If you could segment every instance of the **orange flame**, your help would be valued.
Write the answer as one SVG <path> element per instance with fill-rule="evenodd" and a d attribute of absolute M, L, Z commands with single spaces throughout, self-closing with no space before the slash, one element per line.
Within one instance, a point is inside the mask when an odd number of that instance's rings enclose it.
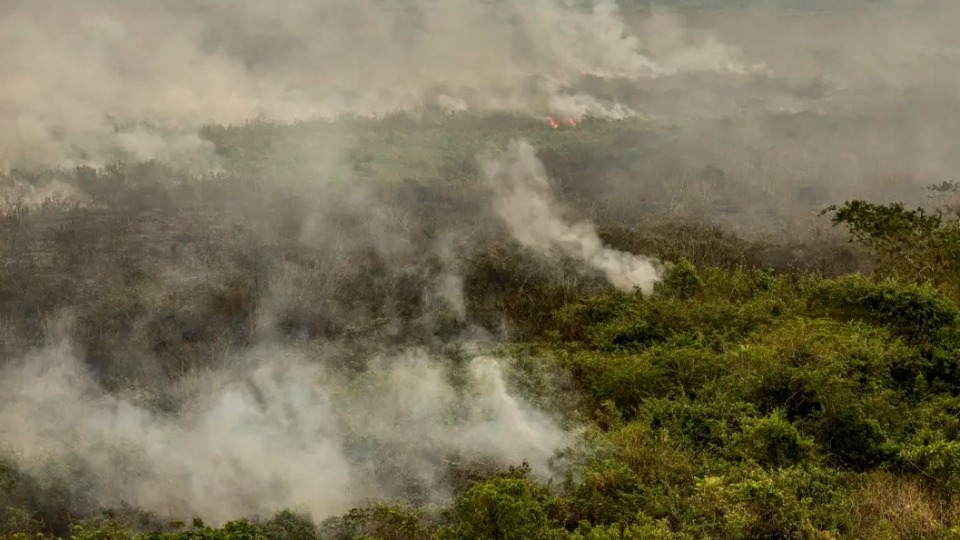
<path fill-rule="evenodd" d="M 569 120 L 569 124 L 573 127 L 578 127 L 578 124 L 576 120 L 572 117 Z"/>
<path fill-rule="evenodd" d="M 551 117 L 547 117 L 549 123 L 552 129 L 559 129 L 559 126 L 555 120 Z"/>

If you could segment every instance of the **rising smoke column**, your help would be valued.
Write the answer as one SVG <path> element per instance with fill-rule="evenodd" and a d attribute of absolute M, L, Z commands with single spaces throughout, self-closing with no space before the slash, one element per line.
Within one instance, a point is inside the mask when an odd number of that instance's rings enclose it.
<path fill-rule="evenodd" d="M 515 239 L 525 246 L 545 255 L 561 255 L 577 259 L 590 267 L 603 272 L 607 280 L 618 289 L 628 292 L 637 287 L 645 294 L 650 293 L 659 276 L 654 259 L 616 250 L 605 246 L 599 237 L 593 224 L 586 221 L 570 223 L 564 220 L 552 194 L 545 168 L 531 145 L 525 141 L 513 141 L 501 156 L 482 159 L 482 171 L 494 194 L 494 208 L 509 228 Z"/>

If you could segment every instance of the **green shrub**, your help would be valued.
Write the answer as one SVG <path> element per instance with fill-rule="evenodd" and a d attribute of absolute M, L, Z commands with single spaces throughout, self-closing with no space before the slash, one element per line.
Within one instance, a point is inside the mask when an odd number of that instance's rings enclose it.
<path fill-rule="evenodd" d="M 614 354 L 585 351 L 562 356 L 561 360 L 596 402 L 611 401 L 627 417 L 631 417 L 646 398 L 664 395 L 670 392 L 668 374 L 662 369 L 654 364 L 649 356 Z"/>
<path fill-rule="evenodd" d="M 816 438 L 825 448 L 835 462 L 861 470 L 874 468 L 893 459 L 896 451 L 886 432 L 877 420 L 866 415 L 856 405 L 837 411 L 829 411 L 820 418 L 814 429 Z"/>
<path fill-rule="evenodd" d="M 843 476 L 818 467 L 793 467 L 774 471 L 750 468 L 735 470 L 726 475 L 706 477 L 698 481 L 686 518 L 684 531 L 700 537 L 707 536 L 719 538 L 817 538 L 833 532 L 838 532 L 849 509 L 847 505 L 848 495 Z"/>
<path fill-rule="evenodd" d="M 309 515 L 298 514 L 290 510 L 282 510 L 267 520 L 257 524 L 258 532 L 268 540 L 318 540 L 318 530 Z"/>
<path fill-rule="evenodd" d="M 814 444 L 812 440 L 804 435 L 792 424 L 785 417 L 781 410 L 776 410 L 772 415 L 747 421 L 744 426 L 743 431 L 734 439 L 733 444 L 737 452 L 744 457 L 755 461 L 765 467 L 785 467 L 799 464 L 812 458 L 814 454 Z"/>
<path fill-rule="evenodd" d="M 872 324 L 886 326 L 896 333 L 914 342 L 930 342 L 936 339 L 939 332 L 956 324 L 960 313 L 955 303 L 932 287 L 887 281 L 877 282 L 859 274 L 834 280 L 820 282 L 811 289 L 809 298 L 813 312 L 822 312 L 840 320 L 860 320 Z"/>
<path fill-rule="evenodd" d="M 682 540 L 693 537 L 674 532 L 671 528 L 667 520 L 656 520 L 641 513 L 633 516 L 628 520 L 620 524 L 601 526 L 592 526 L 586 523 L 570 536 L 570 540 Z"/>
<path fill-rule="evenodd" d="M 454 511 L 456 526 L 443 532 L 441 537 L 459 540 L 536 540 L 554 538 L 557 533 L 550 529 L 546 508 L 547 494 L 524 478 L 495 478 L 472 486 L 466 493 L 455 502 Z"/>
<path fill-rule="evenodd" d="M 846 225 L 853 239 L 871 250 L 879 260 L 881 272 L 889 276 L 898 276 L 906 280 L 937 285 L 955 296 L 960 290 L 960 250 L 960 222 L 956 213 L 945 215 L 940 212 L 930 213 L 923 209 L 907 210 L 901 202 L 884 205 L 874 204 L 855 199 L 839 207 L 831 206 L 825 212 L 833 211 L 832 223 Z"/>
<path fill-rule="evenodd" d="M 941 436 L 930 436 L 925 442 L 921 439 L 906 445 L 902 448 L 899 456 L 904 472 L 917 472 L 933 482 L 936 488 L 955 493 L 960 492 L 960 442 L 946 439 Z"/>
<path fill-rule="evenodd" d="M 715 401 L 680 399 L 656 399 L 647 401 L 639 414 L 649 425 L 651 430 L 666 432 L 670 438 L 692 451 L 707 453 L 713 455 L 719 455 L 734 432 L 738 429 L 743 418 L 748 418 L 757 412 L 754 406 L 744 402 Z"/>
<path fill-rule="evenodd" d="M 726 271 L 714 268 L 703 268 L 696 272 L 697 281 L 689 275 L 690 267 L 681 265 L 680 280 L 686 283 L 661 285 L 662 293 L 649 297 L 611 293 L 563 307 L 555 316 L 562 339 L 593 349 L 605 351 L 637 351 L 655 345 L 676 340 L 695 342 L 701 345 L 718 349 L 729 343 L 741 340 L 749 334 L 766 328 L 800 307 L 797 290 L 784 279 L 774 277 L 764 272 Z M 687 291 L 676 294 L 669 292 L 677 287 Z M 696 297 L 689 296 L 694 289 L 698 290 Z"/>
<path fill-rule="evenodd" d="M 420 512 L 404 508 L 398 505 L 381 504 L 368 507 L 351 509 L 346 515 L 329 519 L 321 524 L 319 538 L 335 540 L 352 540 L 372 538 L 383 540 L 424 540 L 430 537 L 428 528 Z M 307 533 L 306 526 L 302 524 L 294 529 Z"/>
<path fill-rule="evenodd" d="M 685 258 L 681 258 L 678 262 L 671 266 L 661 282 L 657 283 L 657 288 L 664 293 L 672 295 L 678 298 L 686 300 L 693 297 L 702 291 L 704 286 L 703 282 L 692 263 Z"/>
<path fill-rule="evenodd" d="M 611 454 L 615 459 L 628 465 L 643 485 L 661 485 L 682 484 L 695 474 L 701 464 L 702 457 L 690 449 L 685 440 L 668 429 L 651 425 L 646 420 L 638 420 L 610 433 L 608 440 L 614 446 Z"/>
<path fill-rule="evenodd" d="M 624 523 L 628 522 L 642 502 L 643 481 L 629 464 L 615 459 L 606 459 L 592 462 L 581 474 L 582 478 L 578 484 L 570 487 L 570 492 L 566 501 L 571 511 L 566 521 L 577 523 L 584 521 L 594 525 Z"/>
<path fill-rule="evenodd" d="M 113 520 L 101 520 L 96 519 L 84 521 L 72 527 L 71 536 L 71 540 L 134 540 L 137 536 L 131 529 Z M 229 540 L 248 540 L 245 538 L 237 538 Z"/>

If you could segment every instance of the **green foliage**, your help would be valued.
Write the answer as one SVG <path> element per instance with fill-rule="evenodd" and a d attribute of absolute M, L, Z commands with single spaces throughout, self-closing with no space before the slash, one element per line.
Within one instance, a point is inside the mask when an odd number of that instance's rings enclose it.
<path fill-rule="evenodd" d="M 850 201 L 839 207 L 831 206 L 825 211 L 835 211 L 832 221 L 836 224 L 846 224 L 857 241 L 866 242 L 880 246 L 889 246 L 927 240 L 942 224 L 941 216 L 928 214 L 924 209 L 906 210 L 902 203 L 894 203 L 887 205 L 875 205 L 862 200 Z"/>
<path fill-rule="evenodd" d="M 640 503 L 639 498 L 643 496 L 641 479 L 632 465 L 617 459 L 606 459 L 593 462 L 584 470 L 581 482 L 573 488 L 570 494 L 570 507 L 573 512 L 568 521 L 577 523 L 585 521 L 592 524 L 609 524 L 626 523 L 631 519 Z"/>
<path fill-rule="evenodd" d="M 704 284 L 692 263 L 685 258 L 681 258 L 681 260 L 671 267 L 664 277 L 662 281 L 657 284 L 661 290 L 678 298 L 686 300 L 691 298 L 702 291 Z"/>
<path fill-rule="evenodd" d="M 932 214 L 921 208 L 908 211 L 901 202 L 884 205 L 871 204 L 861 200 L 853 200 L 839 207 L 831 206 L 825 212 L 833 211 L 832 223 L 846 225 L 854 241 L 861 243 L 874 252 L 880 260 L 881 270 L 887 274 L 921 282 L 930 282 L 943 287 L 955 295 L 959 291 L 960 281 L 960 222 L 956 215 L 948 217 L 939 212 Z"/>
<path fill-rule="evenodd" d="M 207 527 L 198 522 L 190 529 L 171 532 L 155 532 L 139 533 L 127 526 L 117 521 L 108 519 L 91 519 L 72 526 L 70 537 L 73 540 L 268 540 L 265 536 L 259 532 L 256 526 L 250 522 L 245 520 L 231 521 L 218 528 Z"/>
<path fill-rule="evenodd" d="M 681 260 L 651 297 L 608 291 L 584 298 L 574 294 L 538 324 L 551 324 L 548 343 L 516 348 L 533 381 L 547 381 L 535 365 L 552 355 L 551 369 L 564 368 L 593 420 L 587 455 L 574 463 L 568 480 L 551 493 L 525 474 L 509 474 L 476 482 L 453 502 L 441 527 L 417 514 L 381 506 L 360 509 L 325 523 L 320 538 L 597 538 L 833 538 L 870 531 L 873 537 L 895 537 L 863 525 L 877 495 L 858 487 L 857 480 L 889 470 L 900 478 L 919 478 L 929 489 L 928 506 L 958 489 L 960 423 L 950 411 L 958 412 L 955 343 L 960 343 L 956 304 L 933 287 L 857 276 L 795 278 L 761 271 L 700 268 Z M 957 521 L 944 509 L 935 521 L 915 522 L 902 530 L 945 531 Z M 270 538 L 295 538 L 271 533 Z"/>
<path fill-rule="evenodd" d="M 651 298 L 612 292 L 564 307 L 556 315 L 557 331 L 564 341 L 580 343 L 588 348 L 604 351 L 619 351 L 640 350 L 659 343 L 696 343 L 716 349 L 726 342 L 741 339 L 758 328 L 770 325 L 798 307 L 799 297 L 794 285 L 786 278 L 773 276 L 763 271 L 725 271 L 714 267 L 698 271 L 702 284 L 692 287 L 701 291 L 694 297 L 680 298 L 671 293 L 669 288 L 663 288 Z"/>
<path fill-rule="evenodd" d="M 15 467 L 0 458 L 0 539 L 6 534 L 18 533 L 31 533 L 38 532 L 40 527 L 29 504 L 29 492 L 30 488 L 28 480 Z"/>
<path fill-rule="evenodd" d="M 309 515 L 301 515 L 289 510 L 283 510 L 262 523 L 257 524 L 260 533 L 268 540 L 315 540 L 319 539 L 317 528 Z"/>
<path fill-rule="evenodd" d="M 89 520 L 74 526 L 71 532 L 71 538 L 75 540 L 133 540 L 136 536 L 134 532 L 121 524 L 111 520 Z M 156 535 L 158 539 L 161 535 Z"/>
<path fill-rule="evenodd" d="M 462 540 L 538 540 L 554 538 L 555 534 L 549 527 L 547 507 L 550 503 L 549 496 L 528 480 L 521 478 L 495 478 L 472 486 L 455 504 L 454 511 L 457 523 L 456 527 L 441 534 L 440 538 Z"/>
<path fill-rule="evenodd" d="M 954 493 L 960 491 L 960 444 L 957 440 L 944 438 L 941 434 L 931 434 L 924 437 L 919 437 L 917 441 L 904 446 L 899 457 L 903 462 L 903 466 L 906 471 L 915 471 L 920 473 L 929 480 L 939 489 Z"/>
<path fill-rule="evenodd" d="M 632 414 L 644 399 L 661 395 L 667 390 L 668 375 L 657 367 L 647 355 L 615 355 L 590 351 L 573 353 L 565 361 L 577 378 L 597 401 L 610 401 L 621 411 L 628 416 Z"/>
<path fill-rule="evenodd" d="M 845 503 L 847 499 L 842 475 L 814 467 L 795 467 L 773 471 L 752 468 L 734 469 L 724 476 L 707 476 L 697 483 L 689 508 L 691 525 L 690 532 L 702 536 L 725 538 L 808 538 L 823 537 L 824 532 L 839 531 L 847 509 Z"/>
<path fill-rule="evenodd" d="M 461 472 L 450 503 L 439 509 L 372 503 L 315 525 L 310 517 L 285 510 L 265 520 L 175 526 L 121 512 L 83 521 L 93 510 L 54 490 L 42 489 L 24 472 L 0 462 L 0 539 L 28 540 L 66 535 L 79 540 L 307 540 L 787 538 L 949 538 L 960 533 L 960 259 L 960 227 L 955 216 L 856 201 L 834 208 L 833 221 L 878 258 L 877 275 L 836 275 L 836 269 L 866 270 L 854 252 L 826 241 L 815 246 L 769 245 L 742 239 L 718 226 L 662 220 L 631 229 L 615 223 L 636 222 L 637 204 L 698 208 L 690 195 L 653 185 L 648 199 L 592 200 L 599 182 L 643 178 L 631 153 L 648 127 L 640 121 L 587 120 L 577 129 L 553 131 L 527 116 L 462 114 L 419 122 L 398 114 L 376 122 L 358 118 L 284 126 L 266 122 L 203 129 L 228 171 L 195 179 L 159 163 L 123 164 L 55 173 L 91 197 L 89 209 L 50 201 L 38 208 L 14 206 L 9 221 L 0 222 L 2 321 L 13 321 L 35 335 L 43 318 L 69 304 L 80 311 L 75 337 L 97 370 L 130 351 L 152 355 L 172 382 L 212 361 L 211 352 L 248 346 L 263 306 L 274 309 L 282 339 L 341 340 L 355 357 L 382 346 L 446 343 L 472 324 L 522 340 L 509 353 L 518 366 L 512 382 L 534 404 L 563 413 L 586 434 L 570 452 L 566 482 L 549 484 L 523 468 L 498 475 L 490 468 Z M 477 153 L 520 135 L 533 142 L 552 177 L 563 187 L 562 198 L 594 208 L 604 242 L 620 250 L 659 256 L 669 269 L 652 296 L 617 292 L 573 262 L 545 260 L 506 240 L 474 203 L 478 188 Z M 358 177 L 372 182 L 403 215 L 391 231 L 413 239 L 397 261 L 366 247 L 317 246 L 304 248 L 301 212 L 308 208 L 295 183 L 314 184 L 313 153 L 338 143 L 354 149 L 324 179 L 331 185 Z M 144 239 L 173 223 L 177 234 L 162 241 L 192 246 L 194 256 L 216 270 L 207 282 L 165 288 L 168 260 L 153 253 Z M 429 254 L 449 218 L 467 223 L 476 247 L 450 262 Z M 464 313 L 430 304 L 423 293 L 454 267 L 464 282 Z M 703 196 L 734 197 L 716 166 L 698 175 Z M 267 278 L 281 272 L 290 285 L 290 306 L 267 303 Z M 103 385 L 112 391 L 126 375 L 103 368 Z M 172 410 L 177 405 L 149 395 L 151 408 Z M 356 223 L 332 219 L 330 227 L 350 233 Z M 11 357 L 20 344 L 3 340 L 0 355 Z M 279 179 L 293 180 L 298 189 L 281 190 Z M 54 254 L 34 255 L 46 245 L 57 246 Z M 935 190 L 942 195 L 956 192 L 946 183 Z M 242 187 L 248 198 L 227 197 Z M 117 267 L 108 277 L 95 270 Z"/>
<path fill-rule="evenodd" d="M 369 539 L 388 540 L 425 540 L 431 536 L 421 512 L 405 508 L 399 505 L 376 504 L 370 507 L 353 509 L 344 516 L 329 519 L 321 524 L 319 538 L 335 540 L 365 540 Z"/>
<path fill-rule="evenodd" d="M 667 520 L 656 520 L 641 513 L 631 517 L 629 523 L 601 526 L 592 526 L 587 523 L 570 536 L 570 540 L 680 540 L 694 537 L 672 531 Z"/>
<path fill-rule="evenodd" d="M 888 326 L 896 333 L 914 341 L 930 341 L 936 338 L 936 334 L 943 329 L 956 325 L 960 313 L 955 303 L 936 290 L 928 287 L 886 281 L 876 282 L 864 276 L 848 276 L 837 280 L 820 282 L 813 287 L 810 296 L 813 307 L 842 320 L 863 320 L 876 324 Z"/>
<path fill-rule="evenodd" d="M 662 533 L 731 538 L 830 538 L 858 526 L 850 520 L 854 498 L 845 479 L 863 472 L 890 469 L 923 476 L 940 489 L 954 489 L 958 457 L 949 438 L 917 438 L 917 427 L 939 425 L 956 437 L 960 427 L 944 409 L 954 391 L 956 312 L 954 302 L 932 287 L 859 276 L 794 280 L 766 273 L 697 269 L 695 274 L 684 264 L 681 275 L 701 277 L 667 282 L 651 298 L 610 292 L 567 306 L 557 313 L 556 353 L 601 412 L 605 450 L 581 472 L 580 482 L 568 494 L 569 521 L 588 523 L 576 534 L 620 534 L 638 514 L 666 519 L 671 525 Z M 677 283 L 697 283 L 695 292 L 678 294 Z"/>
<path fill-rule="evenodd" d="M 743 431 L 734 438 L 733 445 L 739 454 L 748 459 L 753 460 L 763 466 L 776 468 L 797 465 L 811 459 L 814 454 L 814 443 L 810 438 L 803 435 L 797 427 L 788 421 L 781 410 L 776 410 L 771 416 L 750 420 L 744 423 Z"/>

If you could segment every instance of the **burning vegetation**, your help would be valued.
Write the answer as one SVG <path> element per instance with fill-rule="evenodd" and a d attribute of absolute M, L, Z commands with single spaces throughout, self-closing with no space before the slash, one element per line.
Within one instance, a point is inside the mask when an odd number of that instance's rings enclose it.
<path fill-rule="evenodd" d="M 669 11 L 623 0 L 466 1 L 229 1 L 7 0 L 0 7 L 0 273 L 0 540 L 389 540 L 700 538 L 954 538 L 960 530 L 960 227 L 956 117 L 943 113 L 958 106 L 956 3 L 855 3 L 856 10 L 813 2 L 800 7 L 679 6 Z"/>

